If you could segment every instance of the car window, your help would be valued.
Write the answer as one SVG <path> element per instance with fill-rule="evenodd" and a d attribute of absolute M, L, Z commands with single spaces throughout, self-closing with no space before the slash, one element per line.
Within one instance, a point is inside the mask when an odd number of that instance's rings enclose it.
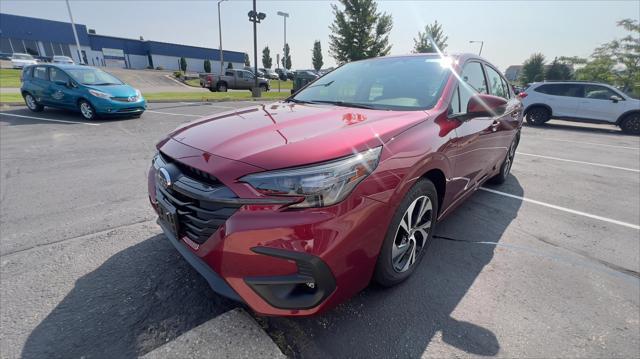
<path fill-rule="evenodd" d="M 242 71 L 237 71 L 236 73 L 238 78 L 244 78 L 245 76 L 244 77 L 244 72 Z"/>
<path fill-rule="evenodd" d="M 484 66 L 487 72 L 487 80 L 488 78 L 490 92 L 492 95 L 504 98 L 508 98 L 508 89 L 504 85 L 500 75 L 497 71 L 492 68 L 488 66 Z"/>
<path fill-rule="evenodd" d="M 31 67 L 25 67 L 23 71 L 22 78 L 25 79 L 32 78 L 33 74 L 33 67 L 29 66 Z"/>
<path fill-rule="evenodd" d="M 120 85 L 123 83 L 113 76 L 101 70 L 93 68 L 88 67 L 86 68 L 71 68 L 66 70 L 74 80 L 82 84 L 86 85 L 97 86 Z"/>
<path fill-rule="evenodd" d="M 585 87 L 584 93 L 584 97 L 589 99 L 610 100 L 611 96 L 615 96 L 620 97 L 619 95 L 607 87 L 595 85 L 584 85 Z"/>
<path fill-rule="evenodd" d="M 254 78 L 253 74 L 249 72 L 245 72 L 245 78 L 248 79 L 252 79 Z"/>
<path fill-rule="evenodd" d="M 512 90 L 511 86 L 505 78 L 501 76 L 502 84 L 505 90 L 507 100 L 508 98 L 509 100 L 512 96 Z"/>
<path fill-rule="evenodd" d="M 234 74 L 234 73 L 230 71 L 226 71 L 228 72 L 225 72 L 225 76 L 233 76 Z"/>
<path fill-rule="evenodd" d="M 37 79 L 46 80 L 48 80 L 47 69 L 47 68 L 42 66 L 38 66 L 34 68 L 34 70 L 33 77 Z"/>
<path fill-rule="evenodd" d="M 466 108 L 463 110 L 460 106 L 460 89 L 461 88 L 457 87 L 453 94 L 450 107 L 450 114 L 453 114 L 466 113 Z"/>
<path fill-rule="evenodd" d="M 461 79 L 468 85 L 477 93 L 487 93 L 487 86 L 483 70 L 481 64 L 477 62 L 471 62 L 466 64 L 461 75 Z"/>
<path fill-rule="evenodd" d="M 538 87 L 533 90 L 537 92 L 555 96 L 574 97 L 583 97 L 583 85 L 577 84 L 546 84 Z"/>
<path fill-rule="evenodd" d="M 50 78 L 52 82 L 62 82 L 67 83 L 70 79 L 68 75 L 64 72 L 57 68 L 54 67 L 50 68 Z"/>

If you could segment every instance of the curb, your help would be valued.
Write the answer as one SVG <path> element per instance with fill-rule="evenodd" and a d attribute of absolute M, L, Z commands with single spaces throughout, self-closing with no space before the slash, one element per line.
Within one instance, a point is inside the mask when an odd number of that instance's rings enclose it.
<path fill-rule="evenodd" d="M 142 358 L 149 359 L 176 358 L 286 358 L 279 348 L 253 318 L 242 309 L 236 308 L 208 321 L 144 355 Z"/>

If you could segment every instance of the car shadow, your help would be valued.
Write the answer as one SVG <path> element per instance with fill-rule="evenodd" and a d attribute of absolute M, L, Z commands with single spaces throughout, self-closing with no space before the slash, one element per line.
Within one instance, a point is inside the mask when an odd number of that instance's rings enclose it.
<path fill-rule="evenodd" d="M 93 121 L 84 120 L 78 112 L 70 110 L 51 108 L 45 108 L 44 111 L 36 113 L 29 110 L 25 107 L 13 107 L 9 109 L 0 111 L 0 123 L 11 126 L 41 124 L 50 124 L 54 123 L 60 125 L 71 125 L 89 123 L 94 123 L 98 124 L 103 123 L 131 120 L 135 118 L 129 116 L 121 117 L 112 117 L 100 118 Z M 43 120 L 35 119 L 39 117 Z"/>
<path fill-rule="evenodd" d="M 487 264 L 492 260 L 495 248 L 491 243 L 498 243 L 505 231 L 516 216 L 522 201 L 480 191 L 467 200 L 463 205 L 437 226 L 436 235 L 456 240 L 434 239 L 420 266 L 407 281 L 395 287 L 386 289 L 372 285 L 351 300 L 320 316 L 309 318 L 259 318 L 264 327 L 287 354 L 293 357 L 316 358 L 339 357 L 421 357 L 427 347 L 435 341 L 445 343 L 471 355 L 493 356 L 498 354 L 500 346 L 495 333 L 479 324 L 457 319 L 453 312 L 463 299 Z M 523 196 L 523 190 L 515 176 L 510 176 L 506 183 L 497 188 L 517 196 Z M 477 311 L 483 311 L 482 304 L 478 303 Z M 436 352 L 443 356 L 453 355 Z M 488 242 L 483 244 L 470 242 Z"/>
<path fill-rule="evenodd" d="M 212 318 L 239 305 L 213 293 L 206 282 L 180 255 L 162 234 L 155 236 L 115 254 L 94 271 L 78 279 L 74 287 L 56 307 L 30 334 L 21 353 L 21 358 L 133 358 L 148 352 Z"/>
<path fill-rule="evenodd" d="M 568 121 L 556 120 L 552 120 L 542 125 L 532 126 L 525 123 L 526 127 L 534 128 L 547 131 L 552 131 L 573 132 L 586 134 L 586 133 L 610 135 L 621 136 L 638 137 L 633 135 L 622 132 L 617 126 L 611 125 L 606 125 L 582 123 L 573 123 Z"/>

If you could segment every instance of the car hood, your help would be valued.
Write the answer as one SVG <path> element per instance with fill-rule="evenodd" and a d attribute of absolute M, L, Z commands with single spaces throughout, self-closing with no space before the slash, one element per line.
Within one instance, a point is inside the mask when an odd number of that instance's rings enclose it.
<path fill-rule="evenodd" d="M 92 89 L 106 93 L 113 97 L 125 97 L 136 96 L 136 90 L 132 87 L 128 85 L 116 85 L 94 86 L 84 85 L 87 89 Z"/>
<path fill-rule="evenodd" d="M 177 128 L 170 136 L 174 140 L 217 156 L 240 161 L 265 169 L 272 169 L 303 165 L 334 159 L 383 144 L 394 136 L 428 117 L 428 113 L 424 111 L 392 111 L 359 109 L 326 105 L 297 104 L 280 102 L 272 104 L 242 109 L 217 115 L 213 117 L 203 118 Z"/>

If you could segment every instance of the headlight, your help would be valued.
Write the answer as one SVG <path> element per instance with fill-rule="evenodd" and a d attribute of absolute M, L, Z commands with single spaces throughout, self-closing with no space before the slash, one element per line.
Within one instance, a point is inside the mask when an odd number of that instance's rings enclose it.
<path fill-rule="evenodd" d="M 110 99 L 111 96 L 109 94 L 99 91 L 91 89 L 88 89 L 89 93 L 97 97 L 106 99 Z"/>
<path fill-rule="evenodd" d="M 142 95 L 140 90 L 139 89 L 135 89 L 136 95 L 137 98 L 141 98 Z"/>
<path fill-rule="evenodd" d="M 307 167 L 303 167 L 252 174 L 244 177 L 239 180 L 249 184 L 262 193 L 268 195 L 303 197 L 303 201 L 289 206 L 295 208 L 319 207 L 332 205 L 341 201 L 365 178 L 376 168 L 381 152 L 381 146 L 348 157 L 333 161 Z"/>

